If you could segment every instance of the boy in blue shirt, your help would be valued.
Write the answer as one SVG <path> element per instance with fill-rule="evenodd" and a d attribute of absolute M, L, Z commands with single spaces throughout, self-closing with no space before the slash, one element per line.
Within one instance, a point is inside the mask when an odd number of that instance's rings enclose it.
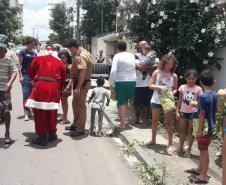
<path fill-rule="evenodd" d="M 203 94 L 201 94 L 198 102 L 199 118 L 198 128 L 197 135 L 197 139 L 198 147 L 200 151 L 200 155 L 199 164 L 197 168 L 198 169 L 192 169 L 187 171 L 194 174 L 189 177 L 189 178 L 191 182 L 196 183 L 208 183 L 208 179 L 209 179 L 207 172 L 208 172 L 209 160 L 209 156 L 208 147 L 211 141 L 215 124 L 215 116 L 217 104 L 217 97 L 215 93 L 213 92 L 213 88 L 215 81 L 213 73 L 211 70 L 204 70 L 200 75 L 200 82 L 203 89 Z"/>

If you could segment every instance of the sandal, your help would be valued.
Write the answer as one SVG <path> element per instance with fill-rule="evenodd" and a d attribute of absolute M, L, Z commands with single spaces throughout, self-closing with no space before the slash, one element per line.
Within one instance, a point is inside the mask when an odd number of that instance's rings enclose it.
<path fill-rule="evenodd" d="M 145 143 L 146 148 L 147 147 L 148 147 L 152 145 L 155 145 L 157 143 L 152 141 L 151 141 L 147 143 Z"/>
<path fill-rule="evenodd" d="M 96 132 L 94 131 L 89 131 L 90 136 L 96 136 Z"/>
<path fill-rule="evenodd" d="M 64 125 L 68 124 L 72 123 L 68 120 L 65 121 L 63 120 L 59 123 Z"/>
<path fill-rule="evenodd" d="M 207 180 L 202 180 L 197 177 L 198 176 L 191 176 L 190 175 L 189 180 L 191 183 L 200 184 L 206 184 L 210 182 Z"/>
<path fill-rule="evenodd" d="M 195 175 L 200 175 L 200 174 L 196 169 L 192 168 L 184 171 L 187 173 L 189 173 Z"/>
<path fill-rule="evenodd" d="M 10 145 L 12 142 L 13 141 L 9 138 L 5 138 L 4 141 L 5 145 Z"/>
<path fill-rule="evenodd" d="M 166 152 L 170 154 L 172 154 L 174 151 L 174 147 L 172 146 L 167 146 L 166 148 Z"/>
<path fill-rule="evenodd" d="M 140 121 L 135 120 L 137 121 L 131 123 L 131 125 L 136 125 L 140 123 Z"/>
<path fill-rule="evenodd" d="M 184 157 L 189 158 L 191 158 L 192 154 L 191 155 L 191 151 L 186 151 L 184 155 Z"/>
<path fill-rule="evenodd" d="M 121 129 L 125 129 L 127 127 L 124 125 L 119 124 L 115 126 L 116 128 Z"/>

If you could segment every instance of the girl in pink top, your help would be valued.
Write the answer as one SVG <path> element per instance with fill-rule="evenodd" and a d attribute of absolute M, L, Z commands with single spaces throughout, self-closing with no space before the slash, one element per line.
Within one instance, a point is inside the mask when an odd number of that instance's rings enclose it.
<path fill-rule="evenodd" d="M 183 155 L 184 153 L 184 143 L 187 132 L 188 142 L 188 146 L 187 150 L 185 153 L 186 158 L 191 156 L 191 149 L 193 142 L 192 130 L 193 128 L 193 120 L 194 118 L 198 118 L 198 115 L 197 108 L 191 105 L 191 101 L 193 101 L 197 102 L 198 98 L 202 92 L 202 88 L 196 85 L 197 78 L 198 80 L 198 75 L 197 71 L 190 69 L 185 74 L 185 79 L 187 83 L 188 84 L 182 85 L 180 86 L 178 90 L 180 94 L 177 106 L 176 113 L 177 120 L 181 121 L 180 122 L 180 129 L 179 133 L 180 137 L 180 144 L 178 152 L 178 154 Z"/>

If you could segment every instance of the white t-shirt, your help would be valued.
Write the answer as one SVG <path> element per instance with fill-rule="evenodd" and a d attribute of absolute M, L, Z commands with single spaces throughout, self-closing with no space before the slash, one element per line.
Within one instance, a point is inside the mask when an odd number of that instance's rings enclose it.
<path fill-rule="evenodd" d="M 95 108 L 99 109 L 104 110 L 105 106 L 104 107 L 105 99 L 106 98 L 110 98 L 110 96 L 108 90 L 102 87 L 97 87 L 93 89 L 94 96 L 93 101 L 91 107 L 91 108 Z"/>
<path fill-rule="evenodd" d="M 149 82 L 151 78 L 150 74 L 147 73 L 147 75 L 145 79 L 143 81 L 142 77 L 143 79 L 143 75 L 141 71 L 140 70 L 136 70 L 137 79 L 136 83 L 136 87 L 147 87 L 149 86 Z M 136 54 L 139 59 L 136 59 L 136 64 L 140 64 L 144 63 L 145 57 L 146 56 L 141 53 L 138 53 Z"/>
<path fill-rule="evenodd" d="M 112 85 L 116 82 L 132 81 L 136 81 L 136 75 L 135 62 L 135 58 L 133 54 L 128 52 L 121 52 L 117 54 L 116 54 L 113 59 L 111 71 L 109 80 L 109 84 Z"/>

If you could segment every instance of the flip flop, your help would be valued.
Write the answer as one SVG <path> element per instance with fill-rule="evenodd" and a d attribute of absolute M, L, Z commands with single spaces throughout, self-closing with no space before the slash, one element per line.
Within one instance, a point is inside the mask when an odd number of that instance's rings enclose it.
<path fill-rule="evenodd" d="M 189 173 L 195 175 L 200 175 L 199 171 L 198 173 L 194 168 L 192 168 L 184 171 L 187 173 Z"/>
<path fill-rule="evenodd" d="M 123 126 L 120 124 L 115 126 L 115 127 L 119 129 L 125 129 L 126 127 L 127 126 Z"/>
<path fill-rule="evenodd" d="M 202 180 L 198 178 L 196 177 L 198 176 L 191 176 L 190 175 L 189 180 L 191 183 L 200 184 L 206 184 L 210 182 L 207 180 Z"/>
<path fill-rule="evenodd" d="M 68 120 L 64 121 L 61 121 L 60 124 L 67 125 L 65 124 L 69 124 L 72 123 Z"/>
<path fill-rule="evenodd" d="M 5 146 L 6 145 L 10 145 L 12 142 L 12 140 L 8 138 L 9 139 L 4 139 Z"/>
<path fill-rule="evenodd" d="M 156 144 L 156 142 L 150 142 L 143 144 L 147 147 L 151 146 Z"/>

